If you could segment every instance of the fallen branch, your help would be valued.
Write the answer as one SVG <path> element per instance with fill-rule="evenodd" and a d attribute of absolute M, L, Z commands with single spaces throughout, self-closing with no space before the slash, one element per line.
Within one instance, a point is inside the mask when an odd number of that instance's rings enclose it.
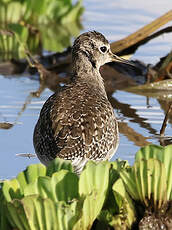
<path fill-rule="evenodd" d="M 149 36 L 151 34 L 159 28 L 171 20 L 172 20 L 172 10 L 171 10 L 162 16 L 154 20 L 154 21 L 147 25 L 143 27 L 134 33 L 128 36 L 127 37 L 116 42 L 111 43 L 111 48 L 114 53 L 117 53 L 135 44 Z"/>

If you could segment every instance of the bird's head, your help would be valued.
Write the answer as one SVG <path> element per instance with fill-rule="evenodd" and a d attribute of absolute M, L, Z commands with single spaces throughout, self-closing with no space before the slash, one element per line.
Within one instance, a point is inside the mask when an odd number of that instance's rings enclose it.
<path fill-rule="evenodd" d="M 106 38 L 100 33 L 95 31 L 90 31 L 92 32 L 88 32 L 81 34 L 75 41 L 72 50 L 72 56 L 74 60 L 78 55 L 80 53 L 84 55 L 90 61 L 93 66 L 93 67 L 98 68 L 106 63 L 111 62 L 118 62 L 130 65 L 134 65 L 132 63 L 124 59 L 117 56 L 118 55 L 113 54 L 110 48 L 110 45 Z"/>

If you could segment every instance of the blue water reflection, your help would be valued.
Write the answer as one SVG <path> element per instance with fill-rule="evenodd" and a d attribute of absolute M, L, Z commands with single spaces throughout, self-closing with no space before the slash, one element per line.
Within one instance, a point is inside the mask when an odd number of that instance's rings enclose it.
<path fill-rule="evenodd" d="M 86 10 L 83 17 L 84 31 L 91 30 L 96 30 L 102 32 L 111 42 L 122 38 L 135 31 L 142 26 L 148 23 L 169 10 L 171 0 L 157 0 L 156 2 L 152 0 L 143 2 L 134 0 L 130 1 L 125 0 L 117 1 L 110 0 L 110 1 L 99 0 L 93 1 L 89 0 L 85 0 L 84 3 Z M 46 89 L 40 97 L 41 98 L 33 98 L 31 104 L 28 105 L 26 109 L 13 128 L 8 130 L 0 129 L 0 154 L 1 158 L 0 163 L 0 179 L 13 177 L 31 163 L 35 163 L 40 162 L 35 158 L 30 158 L 16 157 L 16 153 L 34 153 L 32 141 L 32 135 L 35 123 L 37 122 L 39 112 L 44 102 L 52 93 L 50 90 Z M 15 122 L 17 115 L 30 92 L 36 90 L 39 86 L 38 81 L 30 79 L 26 76 L 11 79 L 0 76 L 0 122 Z M 120 101 L 129 104 L 131 107 L 136 109 L 138 114 L 146 120 L 145 122 L 150 123 L 153 129 L 159 131 L 163 119 L 164 113 L 156 99 L 151 98 L 149 102 L 151 106 L 148 110 L 146 103 L 146 98 L 143 96 L 138 96 L 124 92 L 118 91 L 113 95 Z M 133 59 L 139 59 L 147 63 L 156 63 L 160 57 L 168 53 L 171 49 L 172 34 L 168 34 L 157 38 L 139 49 L 133 57 Z M 114 158 L 128 159 L 131 164 L 134 158 L 133 152 L 134 154 L 139 147 L 136 146 L 123 135 L 121 135 L 120 144 L 118 151 Z M 124 119 L 124 121 L 128 122 L 133 129 L 145 136 L 150 136 L 149 131 L 138 124 L 133 122 L 131 118 L 123 117 L 118 110 L 116 111 L 120 119 Z M 166 130 L 167 135 L 172 135 L 171 130 L 171 125 L 169 124 Z M 158 143 L 155 139 L 153 142 Z"/>

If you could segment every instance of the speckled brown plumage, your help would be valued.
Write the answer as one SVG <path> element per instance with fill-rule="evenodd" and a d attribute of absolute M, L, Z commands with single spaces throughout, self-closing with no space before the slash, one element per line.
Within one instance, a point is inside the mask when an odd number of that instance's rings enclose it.
<path fill-rule="evenodd" d="M 119 141 L 117 120 L 116 120 L 113 109 L 107 98 L 102 78 L 99 72 L 99 67 L 107 62 L 114 61 L 126 62 L 111 53 L 109 44 L 103 35 L 95 31 L 82 34 L 75 40 L 72 52 L 73 67 L 73 71 L 71 79 L 71 84 L 62 88 L 62 89 L 51 96 L 45 103 L 40 113 L 39 119 L 35 127 L 33 140 L 36 153 L 41 162 L 47 165 L 50 161 L 56 157 L 72 160 L 73 165 L 76 167 L 76 171 L 81 171 L 81 170 L 88 159 L 97 161 L 110 159 L 116 151 Z"/>

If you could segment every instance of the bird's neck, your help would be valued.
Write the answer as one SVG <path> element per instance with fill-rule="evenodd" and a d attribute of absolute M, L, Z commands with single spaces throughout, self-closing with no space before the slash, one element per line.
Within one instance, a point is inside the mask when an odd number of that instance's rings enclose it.
<path fill-rule="evenodd" d="M 98 88 L 104 93 L 106 94 L 104 84 L 103 79 L 99 71 L 99 67 L 101 67 L 97 65 L 96 60 L 95 62 L 88 57 L 82 54 L 78 53 L 77 56 L 78 57 L 73 58 L 73 76 L 76 82 L 77 81 L 82 82 L 86 82 L 93 86 L 93 87 Z"/>

